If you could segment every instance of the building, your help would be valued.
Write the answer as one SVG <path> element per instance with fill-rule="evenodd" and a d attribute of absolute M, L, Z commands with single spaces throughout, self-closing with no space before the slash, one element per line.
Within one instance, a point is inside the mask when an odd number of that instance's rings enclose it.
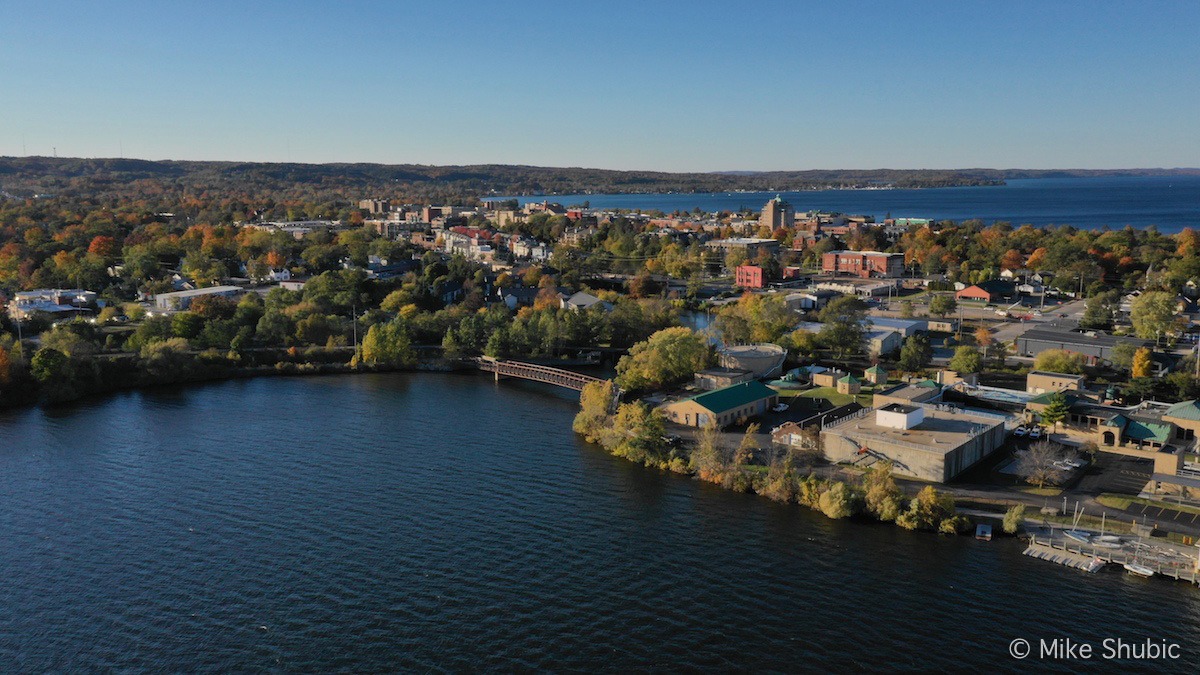
<path fill-rule="evenodd" d="M 1016 286 L 1011 282 L 996 280 L 991 280 L 974 285 L 968 286 L 956 292 L 955 297 L 959 300 L 975 300 L 989 303 L 1016 297 Z"/>
<path fill-rule="evenodd" d="M 875 365 L 865 370 L 864 375 L 864 379 L 874 385 L 886 384 L 890 375 L 887 370 L 878 365 Z"/>
<path fill-rule="evenodd" d="M 1152 346 L 1152 342 L 1131 336 L 1113 336 L 1100 331 L 1090 331 L 1084 332 L 1060 328 L 1038 327 L 1025 332 L 1016 339 L 1016 353 L 1023 356 L 1034 356 L 1045 350 L 1061 350 L 1082 354 L 1087 357 L 1089 364 L 1094 365 L 1101 361 L 1111 360 L 1114 348 L 1122 343 L 1129 344 L 1136 348 Z"/>
<path fill-rule="evenodd" d="M 883 391 L 874 393 L 872 399 L 872 406 L 881 407 L 891 403 L 911 404 L 920 403 L 931 403 L 941 400 L 943 388 L 940 384 L 932 380 L 924 380 L 913 383 L 900 384 Z"/>
<path fill-rule="evenodd" d="M 764 287 L 764 271 L 762 267 L 755 265 L 742 265 L 735 268 L 735 283 L 738 287 L 750 289 L 760 289 Z"/>
<path fill-rule="evenodd" d="M 831 290 L 814 290 L 791 293 L 785 297 L 785 301 L 789 309 L 796 311 L 819 310 L 825 307 L 828 302 L 842 294 Z"/>
<path fill-rule="evenodd" d="M 705 393 L 686 399 L 666 404 L 662 408 L 666 418 L 677 424 L 694 427 L 703 427 L 714 421 L 718 427 L 724 427 L 742 420 L 764 413 L 778 403 L 778 393 L 755 379 Z"/>
<path fill-rule="evenodd" d="M 795 211 L 791 205 L 779 196 L 775 198 L 767 202 L 762 211 L 759 222 L 761 226 L 765 225 L 773 231 L 782 228 L 791 228 L 795 219 Z"/>
<path fill-rule="evenodd" d="M 705 391 L 711 391 L 732 386 L 752 379 L 753 373 L 747 370 L 726 368 L 712 368 L 694 373 L 694 385 L 698 388 Z"/>
<path fill-rule="evenodd" d="M 1031 371 L 1027 376 L 1026 392 L 1032 394 L 1038 394 L 1059 392 L 1069 390 L 1081 390 L 1086 389 L 1086 377 L 1082 375 L 1067 374 L 1042 371 Z"/>
<path fill-rule="evenodd" d="M 876 280 L 842 279 L 835 281 L 831 280 L 819 282 L 815 287 L 819 290 L 827 290 L 846 295 L 853 295 L 863 298 L 869 298 L 889 295 L 898 289 L 898 281 Z"/>
<path fill-rule="evenodd" d="M 900 349 L 902 345 L 903 339 L 898 332 L 891 330 L 870 330 L 865 334 L 865 339 L 869 354 L 876 357 L 893 353 Z"/>
<path fill-rule="evenodd" d="M 848 374 L 837 380 L 836 390 L 838 394 L 847 395 L 858 395 L 861 391 L 861 381 L 851 375 Z"/>
<path fill-rule="evenodd" d="M 609 312 L 613 309 L 613 305 L 593 295 L 580 291 L 570 296 L 561 298 L 560 307 L 574 311 L 585 310 L 595 306 L 598 306 Z"/>
<path fill-rule="evenodd" d="M 216 286 L 166 293 L 161 293 L 154 296 L 155 308 L 162 311 L 183 311 L 188 309 L 196 298 L 206 296 L 235 297 L 243 292 L 242 288 L 235 286 Z"/>
<path fill-rule="evenodd" d="M 26 320 L 39 313 L 46 315 L 55 320 L 70 318 L 91 312 L 89 305 L 94 304 L 98 296 L 95 292 L 78 289 L 38 289 L 17 292 L 7 306 L 9 317 L 15 320 Z"/>
<path fill-rule="evenodd" d="M 931 332 L 937 332 L 952 333 L 958 331 L 958 324 L 957 320 L 951 319 L 931 319 L 926 321 L 927 329 Z"/>
<path fill-rule="evenodd" d="M 359 201 L 358 208 L 366 211 L 373 215 L 387 214 L 390 210 L 390 203 L 388 200 L 376 199 L 364 199 Z"/>
<path fill-rule="evenodd" d="M 934 482 L 948 482 L 990 454 L 1004 443 L 1006 416 L 957 408 L 949 405 L 908 404 L 893 403 L 877 408 L 869 408 L 826 425 L 820 433 L 826 457 L 831 461 L 866 467 L 882 461 L 892 462 L 893 471 L 897 474 Z"/>
<path fill-rule="evenodd" d="M 924 320 L 881 317 L 873 316 L 869 319 L 873 328 L 881 330 L 889 330 L 899 333 L 902 338 L 906 338 L 920 332 L 928 332 L 928 323 Z"/>
<path fill-rule="evenodd" d="M 825 369 L 821 371 L 811 371 L 811 378 L 813 385 L 817 387 L 829 387 L 836 388 L 838 381 L 850 373 L 836 368 L 831 369 Z"/>
<path fill-rule="evenodd" d="M 725 254 L 735 250 L 744 252 L 748 260 L 754 260 L 763 252 L 769 255 L 776 255 L 779 250 L 779 242 L 774 239 L 740 237 L 710 241 L 705 244 L 707 248 L 718 250 Z"/>
<path fill-rule="evenodd" d="M 873 251 L 853 251 L 839 250 L 825 253 L 822 258 L 822 272 L 831 275 L 849 275 L 864 278 L 880 277 L 887 278 L 903 277 L 904 271 L 904 255 L 900 253 L 885 253 Z"/>

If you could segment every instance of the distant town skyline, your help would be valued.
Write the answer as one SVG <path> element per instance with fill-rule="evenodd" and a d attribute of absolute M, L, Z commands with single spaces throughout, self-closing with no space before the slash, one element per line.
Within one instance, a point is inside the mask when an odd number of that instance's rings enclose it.
<path fill-rule="evenodd" d="M 1200 165 L 1194 110 L 1200 109 L 1200 46 L 1192 34 L 1200 21 L 1200 3 L 913 3 L 852 2 L 826 6 L 766 1 L 735 10 L 726 3 L 606 3 L 602 6 L 533 2 L 499 6 L 488 3 L 326 3 L 304 1 L 247 5 L 122 2 L 77 5 L 52 1 L 9 11 L 0 33 L 0 154 L 322 163 L 507 164 L 684 172 L 902 168 L 1174 168 Z"/>

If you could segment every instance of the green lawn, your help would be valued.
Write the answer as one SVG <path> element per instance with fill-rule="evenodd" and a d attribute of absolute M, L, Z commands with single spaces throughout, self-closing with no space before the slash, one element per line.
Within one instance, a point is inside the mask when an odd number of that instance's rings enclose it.
<path fill-rule="evenodd" d="M 831 404 L 838 406 L 845 405 L 856 400 L 855 396 L 839 394 L 834 387 L 821 387 L 803 391 L 798 393 L 798 397 L 811 398 L 820 398 L 828 400 Z M 858 403 L 865 406 L 870 406 L 872 398 L 871 393 L 864 391 L 857 396 Z"/>
<path fill-rule="evenodd" d="M 1032 486 L 1017 488 L 1021 492 L 1041 496 L 1056 496 L 1062 494 L 1062 489 L 1059 488 L 1049 487 L 1040 488 Z"/>
<path fill-rule="evenodd" d="M 1174 509 L 1185 513 L 1200 514 L 1200 508 L 1173 503 L 1168 500 L 1156 500 L 1124 495 L 1106 493 L 1097 497 L 1097 501 L 1107 507 L 1123 510 L 1134 504 L 1144 505 L 1156 508 Z"/>

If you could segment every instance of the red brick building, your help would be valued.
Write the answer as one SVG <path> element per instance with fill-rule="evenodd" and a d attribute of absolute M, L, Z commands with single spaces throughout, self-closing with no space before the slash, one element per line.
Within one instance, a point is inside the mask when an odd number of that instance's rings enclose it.
<path fill-rule="evenodd" d="M 845 274 L 862 278 L 881 277 L 889 278 L 904 276 L 904 255 L 899 253 L 886 253 L 871 251 L 848 251 L 842 250 L 825 253 L 822 259 L 822 271 L 826 274 Z"/>
<path fill-rule="evenodd" d="M 761 267 L 754 265 L 743 265 L 737 267 L 735 271 L 735 282 L 738 287 L 759 289 L 764 287 L 764 273 Z"/>

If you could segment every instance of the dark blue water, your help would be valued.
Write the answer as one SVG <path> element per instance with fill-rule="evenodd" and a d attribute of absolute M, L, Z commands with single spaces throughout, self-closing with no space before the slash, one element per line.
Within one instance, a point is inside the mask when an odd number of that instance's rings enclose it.
<path fill-rule="evenodd" d="M 799 211 L 819 210 L 875 216 L 878 221 L 888 216 L 962 220 L 978 218 L 988 222 L 1006 221 L 1016 225 L 1071 225 L 1083 228 L 1157 227 L 1164 232 L 1176 232 L 1186 226 L 1200 227 L 1200 176 L 1142 176 L 1132 177 L 1062 178 L 1009 180 L 1006 185 L 952 188 L 878 190 L 829 190 L 780 193 Z M 690 211 L 697 207 L 707 212 L 748 208 L 758 211 L 776 192 L 746 193 L 678 194 L 604 194 L 556 196 L 551 199 L 568 205 L 588 202 L 594 208 L 657 209 L 667 212 Z M 520 202 L 541 201 L 546 197 L 520 197 Z"/>
<path fill-rule="evenodd" d="M 1012 638 L 1164 638 L 1184 642 L 1189 662 L 1157 664 L 1155 672 L 1192 672 L 1200 649 L 1200 591 L 1184 585 L 1111 573 L 1088 575 L 1020 556 L 1019 543 L 913 534 L 891 527 L 830 521 L 812 512 L 638 467 L 581 442 L 568 429 L 577 403 L 554 390 L 473 376 L 379 375 L 229 382 L 187 390 L 131 393 L 60 409 L 11 411 L 0 415 L 0 665 L 5 672 L 90 671 L 330 672 L 513 670 L 742 670 L 793 671 L 1015 669 L 1006 649 Z"/>

